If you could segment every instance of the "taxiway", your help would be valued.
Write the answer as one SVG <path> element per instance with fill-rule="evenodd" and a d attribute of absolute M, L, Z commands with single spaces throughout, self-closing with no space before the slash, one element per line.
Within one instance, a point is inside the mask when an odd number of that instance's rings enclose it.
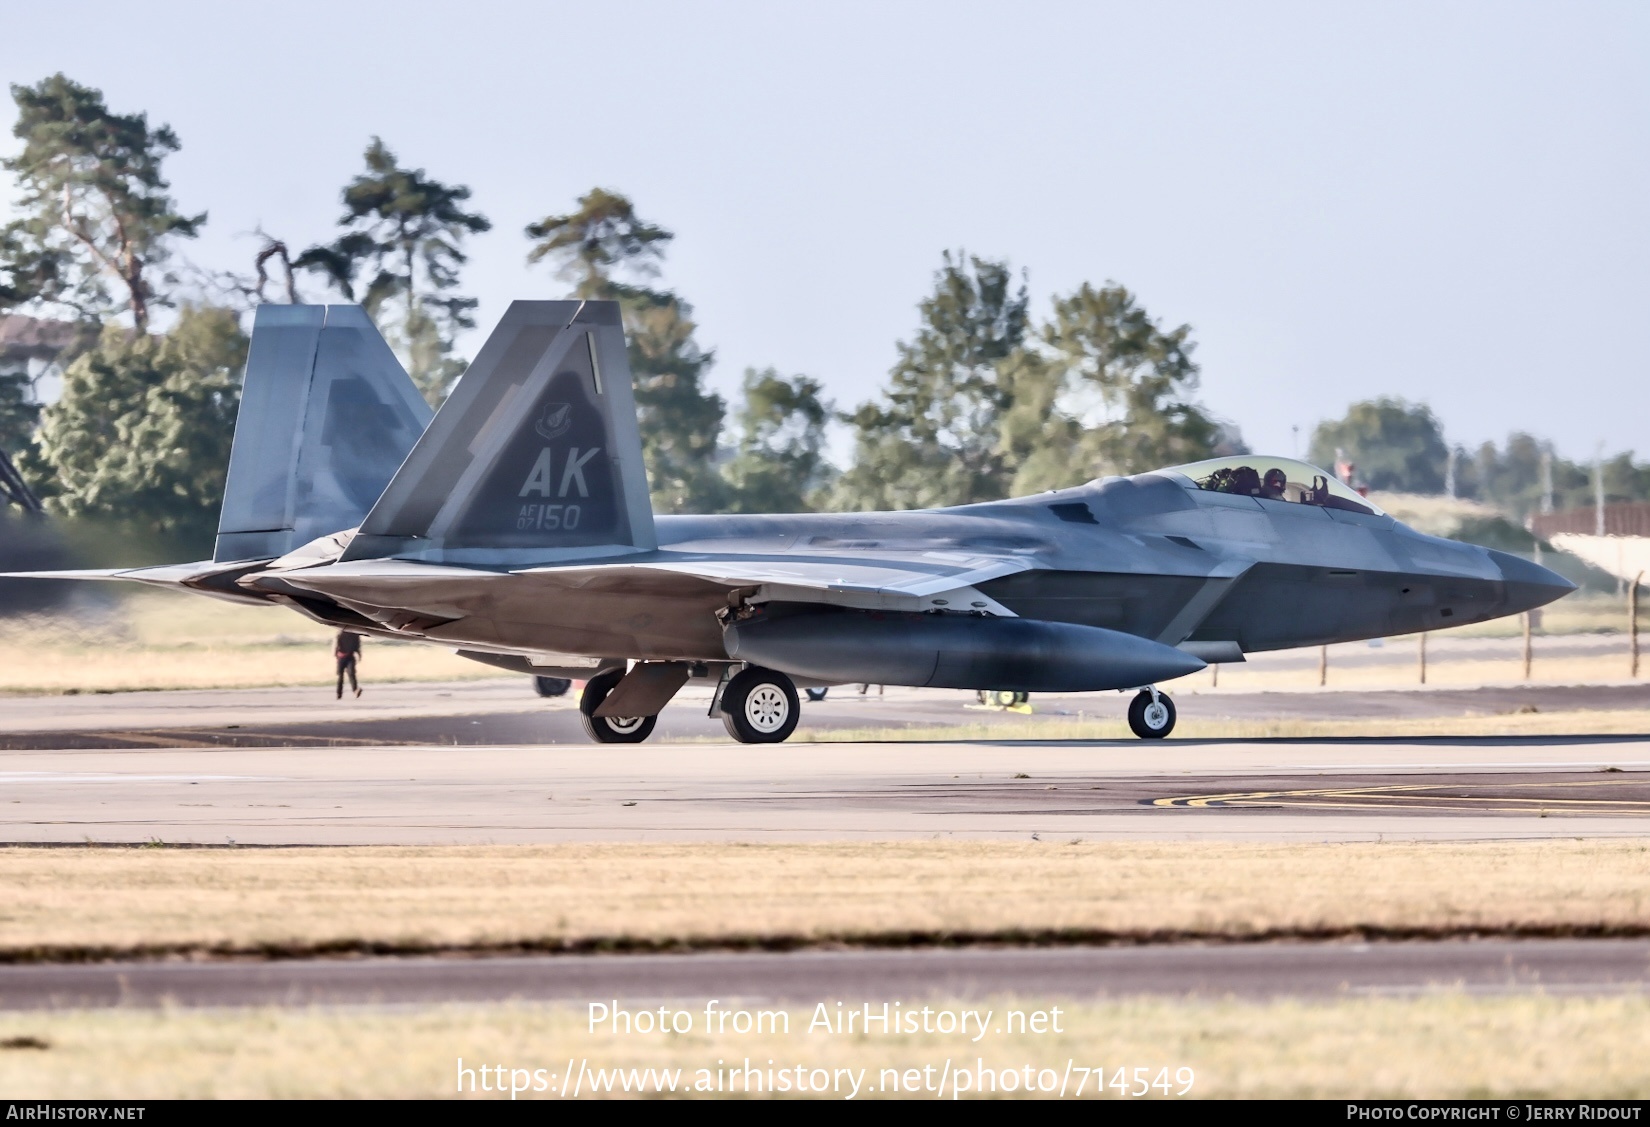
<path fill-rule="evenodd" d="M 814 1004 L 823 999 L 971 999 L 1010 995 L 1088 1000 L 1149 995 L 1262 998 L 1400 996 L 1443 990 L 1476 994 L 1642 994 L 1650 985 L 1650 940 L 1482 940 L 1406 943 L 1289 943 L 1168 946 L 704 953 L 679 955 L 303 960 L 268 962 L 120 962 L 89 964 L 0 966 L 0 1011 L 121 1006 L 355 1005 L 622 1000 L 632 1006 L 718 998 L 725 1004 Z"/>

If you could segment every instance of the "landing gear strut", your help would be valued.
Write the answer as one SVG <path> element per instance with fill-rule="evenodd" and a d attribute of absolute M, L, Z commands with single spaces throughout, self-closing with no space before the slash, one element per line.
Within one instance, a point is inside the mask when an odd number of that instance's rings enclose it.
<path fill-rule="evenodd" d="M 781 743 L 795 731 L 799 718 L 799 701 L 793 682 L 783 673 L 750 665 L 731 678 L 723 688 L 718 704 L 729 736 L 742 743 Z"/>
<path fill-rule="evenodd" d="M 653 731 L 657 721 L 657 715 L 634 717 L 599 717 L 593 714 L 627 672 L 621 667 L 600 673 L 587 681 L 579 701 L 579 709 L 584 728 L 593 741 L 605 743 L 638 743 L 644 741 Z"/>
<path fill-rule="evenodd" d="M 1176 710 L 1169 696 L 1153 687 L 1148 687 L 1137 694 L 1128 708 L 1128 722 L 1133 732 L 1139 737 L 1145 739 L 1160 739 L 1169 735 L 1176 722 Z"/>
<path fill-rule="evenodd" d="M 1029 703 L 1029 693 L 1022 691 L 998 690 L 976 690 L 976 699 L 979 704 L 1000 709 L 1010 709 L 1025 706 Z"/>

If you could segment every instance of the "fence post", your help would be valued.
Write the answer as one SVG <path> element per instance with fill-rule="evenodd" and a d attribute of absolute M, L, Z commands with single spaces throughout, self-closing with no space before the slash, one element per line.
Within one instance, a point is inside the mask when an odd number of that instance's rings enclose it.
<path fill-rule="evenodd" d="M 1531 678 L 1532 660 L 1532 632 L 1531 615 L 1527 612 L 1521 614 L 1523 642 L 1522 658 L 1523 668 L 1523 679 L 1527 681 Z"/>
<path fill-rule="evenodd" d="M 1319 686 L 1322 687 L 1326 685 L 1327 680 L 1328 656 L 1327 645 L 1322 645 L 1320 649 L 1319 678 Z"/>
<path fill-rule="evenodd" d="M 1419 683 L 1425 685 L 1427 680 L 1427 632 L 1423 631 L 1419 634 L 1418 643 L 1418 665 Z"/>
<path fill-rule="evenodd" d="M 1628 612 L 1631 666 L 1631 677 L 1636 679 L 1639 674 L 1638 617 L 1638 589 L 1644 578 L 1645 573 L 1641 570 L 1635 577 L 1628 591 Z"/>

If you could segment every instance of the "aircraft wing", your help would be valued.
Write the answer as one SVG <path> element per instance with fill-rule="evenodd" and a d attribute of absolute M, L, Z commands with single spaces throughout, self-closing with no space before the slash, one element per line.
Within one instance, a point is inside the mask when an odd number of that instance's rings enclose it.
<path fill-rule="evenodd" d="M 447 612 L 453 601 L 504 588 L 573 593 L 582 591 L 699 598 L 712 589 L 745 590 L 749 602 L 790 601 L 884 610 L 969 609 L 1006 617 L 1013 613 L 974 589 L 974 584 L 1028 569 L 1033 564 L 1024 558 L 945 552 L 878 553 L 877 557 L 773 554 L 754 555 L 675 553 L 665 551 L 609 562 L 578 562 L 506 572 L 399 560 L 365 560 L 281 573 L 280 582 L 356 604 Z"/>
<path fill-rule="evenodd" d="M 863 555 L 685 555 L 681 557 L 526 569 L 516 573 L 550 583 L 580 587 L 618 575 L 657 576 L 667 584 L 672 577 L 734 589 L 756 587 L 750 601 L 795 601 L 891 610 L 926 609 L 931 606 L 970 607 L 1006 617 L 1012 613 L 973 589 L 974 584 L 1029 569 L 1031 563 L 1023 558 L 944 552 Z"/>

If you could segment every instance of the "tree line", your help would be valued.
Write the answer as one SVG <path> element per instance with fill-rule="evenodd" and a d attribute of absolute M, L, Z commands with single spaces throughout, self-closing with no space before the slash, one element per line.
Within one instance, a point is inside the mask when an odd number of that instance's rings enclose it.
<path fill-rule="evenodd" d="M 337 229 L 310 245 L 264 233 L 250 273 L 200 270 L 182 252 L 209 220 L 175 202 L 162 168 L 182 144 L 171 128 L 108 107 L 101 92 L 60 75 L 12 88 L 20 150 L 3 165 L 15 180 L 17 218 L 0 229 L 0 308 L 55 317 L 75 325 L 60 400 L 40 411 L 18 377 L 0 377 L 0 440 L 56 513 L 116 520 L 200 547 L 214 531 L 247 346 L 242 314 L 257 302 L 323 298 L 360 302 L 374 318 L 428 400 L 438 405 L 467 366 L 456 339 L 475 324 L 476 299 L 462 292 L 469 241 L 493 226 L 473 205 L 471 189 L 406 165 L 380 137 L 368 141 L 360 170 L 341 190 Z M 706 385 L 716 353 L 699 342 L 691 303 L 661 282 L 673 232 L 642 217 L 626 195 L 598 187 L 523 230 L 525 266 L 549 271 L 572 298 L 616 300 L 623 313 L 653 501 L 659 513 L 889 509 L 958 504 L 1055 488 L 1246 449 L 1236 428 L 1212 415 L 1196 398 L 1199 376 L 1190 326 L 1165 327 L 1121 284 L 1082 285 L 1034 317 L 1025 276 L 1006 261 L 947 251 L 879 396 L 839 412 L 815 376 L 748 368 L 732 407 Z M 1437 492 L 1441 432 L 1425 408 L 1379 400 L 1317 430 L 1313 457 L 1351 450 L 1372 486 Z M 1462 493 L 1499 500 L 1528 494 L 1526 436 L 1515 436 L 1505 451 L 1445 458 Z M 1644 496 L 1650 472 L 1623 456 L 1610 486 Z M 853 458 L 840 470 L 825 457 L 831 423 L 849 428 Z M 1570 496 L 1574 466 L 1553 464 L 1561 494 Z"/>
<path fill-rule="evenodd" d="M 1488 441 L 1472 449 L 1447 441 L 1441 422 L 1426 405 L 1385 397 L 1352 405 L 1343 419 L 1319 423 L 1313 434 L 1307 457 L 1316 464 L 1333 468 L 1338 461 L 1352 464 L 1355 483 L 1374 489 L 1424 494 L 1443 494 L 1487 502 L 1521 520 L 1534 512 L 1591 506 L 1600 494 L 1607 503 L 1650 500 L 1650 464 L 1635 462 L 1630 451 L 1582 463 L 1559 456 L 1550 443 L 1525 432 L 1512 432 L 1503 444 Z"/>

